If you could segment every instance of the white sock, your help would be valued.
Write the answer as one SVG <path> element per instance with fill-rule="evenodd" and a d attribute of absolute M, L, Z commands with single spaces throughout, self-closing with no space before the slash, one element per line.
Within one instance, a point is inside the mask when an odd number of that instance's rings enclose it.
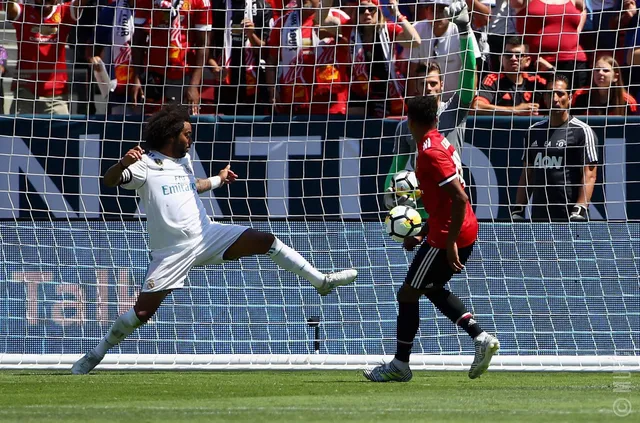
<path fill-rule="evenodd" d="M 94 349 L 94 352 L 100 356 L 104 356 L 109 349 L 118 344 L 134 331 L 137 328 L 143 324 L 138 318 L 133 308 L 128 311 L 117 318 L 108 332 L 105 336 Z"/>
<path fill-rule="evenodd" d="M 482 342 L 488 335 L 488 333 L 484 331 L 473 339 L 475 340 L 473 341 L 477 341 Z"/>
<path fill-rule="evenodd" d="M 393 364 L 393 366 L 399 370 L 406 370 L 409 368 L 409 364 L 410 363 L 401 361 L 394 357 L 394 358 L 391 363 Z"/>
<path fill-rule="evenodd" d="M 303 257 L 297 252 L 283 243 L 276 237 L 268 253 L 271 259 L 280 267 L 306 279 L 315 287 L 323 286 L 325 275 L 316 269 Z"/>

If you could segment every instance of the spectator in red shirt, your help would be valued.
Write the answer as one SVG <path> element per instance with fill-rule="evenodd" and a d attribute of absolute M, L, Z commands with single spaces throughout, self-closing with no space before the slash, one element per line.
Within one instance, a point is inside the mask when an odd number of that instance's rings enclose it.
<path fill-rule="evenodd" d="M 269 85 L 269 96 L 279 113 L 326 115 L 331 114 L 346 114 L 349 83 L 347 69 L 349 58 L 348 45 L 341 43 L 337 44 L 338 33 L 336 28 L 348 22 L 348 16 L 337 9 L 329 9 L 332 0 L 322 0 L 326 3 L 320 9 L 320 0 L 305 0 L 301 7 L 292 9 L 276 22 L 272 29 L 268 43 L 267 70 L 267 81 Z"/>
<path fill-rule="evenodd" d="M 527 46 L 522 43 L 522 38 L 517 36 L 506 38 L 504 52 L 501 59 L 502 65 L 502 72 L 488 74 L 481 83 L 479 91 L 472 104 L 476 114 L 530 115 L 537 115 L 542 101 L 542 94 L 546 81 L 538 75 L 531 75 L 522 71 L 530 66 L 531 60 Z"/>
<path fill-rule="evenodd" d="M 584 5 L 584 0 L 510 0 L 510 5 L 517 11 L 516 25 L 518 32 L 524 36 L 524 40 L 536 61 L 538 70 L 562 74 L 570 80 L 574 89 L 587 86 L 589 75 L 586 55 L 579 43 L 579 37 L 586 19 L 586 9 Z"/>
<path fill-rule="evenodd" d="M 358 25 L 351 32 L 349 41 L 352 67 L 349 112 L 356 115 L 378 117 L 383 117 L 391 115 L 402 115 L 404 108 L 403 95 L 406 75 L 403 75 L 397 67 L 397 43 L 402 43 L 407 49 L 413 46 L 418 47 L 420 43 L 420 36 L 410 22 L 399 12 L 396 0 L 390 0 L 389 7 L 397 23 L 386 22 L 377 0 L 361 0 L 358 9 Z"/>
<path fill-rule="evenodd" d="M 618 63 L 612 56 L 602 56 L 597 61 L 593 71 L 593 77 L 591 89 L 580 89 L 574 93 L 572 101 L 572 113 L 575 115 L 615 115 L 619 116 L 632 115 L 636 115 L 638 111 L 636 100 L 630 95 L 626 91 Z"/>
<path fill-rule="evenodd" d="M 202 84 L 202 76 L 206 53 L 206 40 L 211 29 L 209 0 L 137 0 L 135 14 L 136 29 L 133 36 L 132 61 L 136 74 L 132 81 L 131 98 L 135 105 L 141 101 L 153 104 L 152 109 L 145 109 L 144 113 L 152 112 L 153 108 L 163 104 L 184 102 L 190 105 L 191 113 L 198 114 L 200 100 L 200 88 Z M 187 64 L 187 50 L 195 50 L 195 57 L 192 67 Z M 143 90 L 141 79 L 145 85 Z"/>
<path fill-rule="evenodd" d="M 74 0 L 70 2 L 59 4 L 57 0 L 35 0 L 35 4 L 20 4 L 16 2 L 9 2 L 6 7 L 7 19 L 11 21 L 16 31 L 16 38 L 18 46 L 18 63 L 16 71 L 17 80 L 14 82 L 15 96 L 11 109 L 13 114 L 69 114 L 67 95 L 67 81 L 68 81 L 65 44 L 71 30 L 77 22 L 81 14 L 82 8 L 88 0 Z"/>

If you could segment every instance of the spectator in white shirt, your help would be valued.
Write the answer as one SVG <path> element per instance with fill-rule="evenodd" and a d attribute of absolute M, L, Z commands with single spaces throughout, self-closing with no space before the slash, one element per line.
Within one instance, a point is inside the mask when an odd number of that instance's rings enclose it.
<path fill-rule="evenodd" d="M 426 4 L 421 4 L 418 8 L 418 19 L 425 17 L 427 18 L 414 23 L 414 27 L 420 36 L 421 40 L 420 46 L 411 48 L 411 62 L 409 66 L 409 77 L 407 83 L 407 92 L 415 92 L 415 85 L 418 80 L 414 77 L 419 64 L 431 61 L 437 62 L 443 74 L 444 86 L 442 97 L 443 101 L 447 101 L 458 90 L 462 64 L 458 27 L 445 18 L 445 8 L 450 4 L 450 0 L 427 0 Z M 480 55 L 477 45 L 474 39 L 474 54 L 477 59 Z"/>

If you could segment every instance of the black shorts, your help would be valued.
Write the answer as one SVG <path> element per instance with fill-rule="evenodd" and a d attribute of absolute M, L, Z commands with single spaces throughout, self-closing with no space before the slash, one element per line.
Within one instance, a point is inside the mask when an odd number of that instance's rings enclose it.
<path fill-rule="evenodd" d="M 448 264 L 446 249 L 441 249 L 433 247 L 426 242 L 424 242 L 416 254 L 412 262 L 405 280 L 405 284 L 417 289 L 428 289 L 439 286 L 442 287 L 448 283 L 454 274 L 454 270 Z M 473 244 L 466 247 L 457 249 L 461 263 L 465 264 L 470 256 L 473 249 Z"/>

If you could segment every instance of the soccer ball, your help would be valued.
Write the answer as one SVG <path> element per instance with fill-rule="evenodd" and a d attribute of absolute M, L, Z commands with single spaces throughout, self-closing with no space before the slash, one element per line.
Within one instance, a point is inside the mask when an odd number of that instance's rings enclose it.
<path fill-rule="evenodd" d="M 402 242 L 406 237 L 417 235 L 420 231 L 422 222 L 420 214 L 413 208 L 405 206 L 397 206 L 390 211 L 385 219 L 386 232 L 394 241 Z"/>
<path fill-rule="evenodd" d="M 403 170 L 394 175 L 391 185 L 395 192 L 398 197 L 406 196 L 411 199 L 415 200 L 419 199 L 421 195 L 421 191 L 418 187 L 418 181 L 414 171 Z"/>

